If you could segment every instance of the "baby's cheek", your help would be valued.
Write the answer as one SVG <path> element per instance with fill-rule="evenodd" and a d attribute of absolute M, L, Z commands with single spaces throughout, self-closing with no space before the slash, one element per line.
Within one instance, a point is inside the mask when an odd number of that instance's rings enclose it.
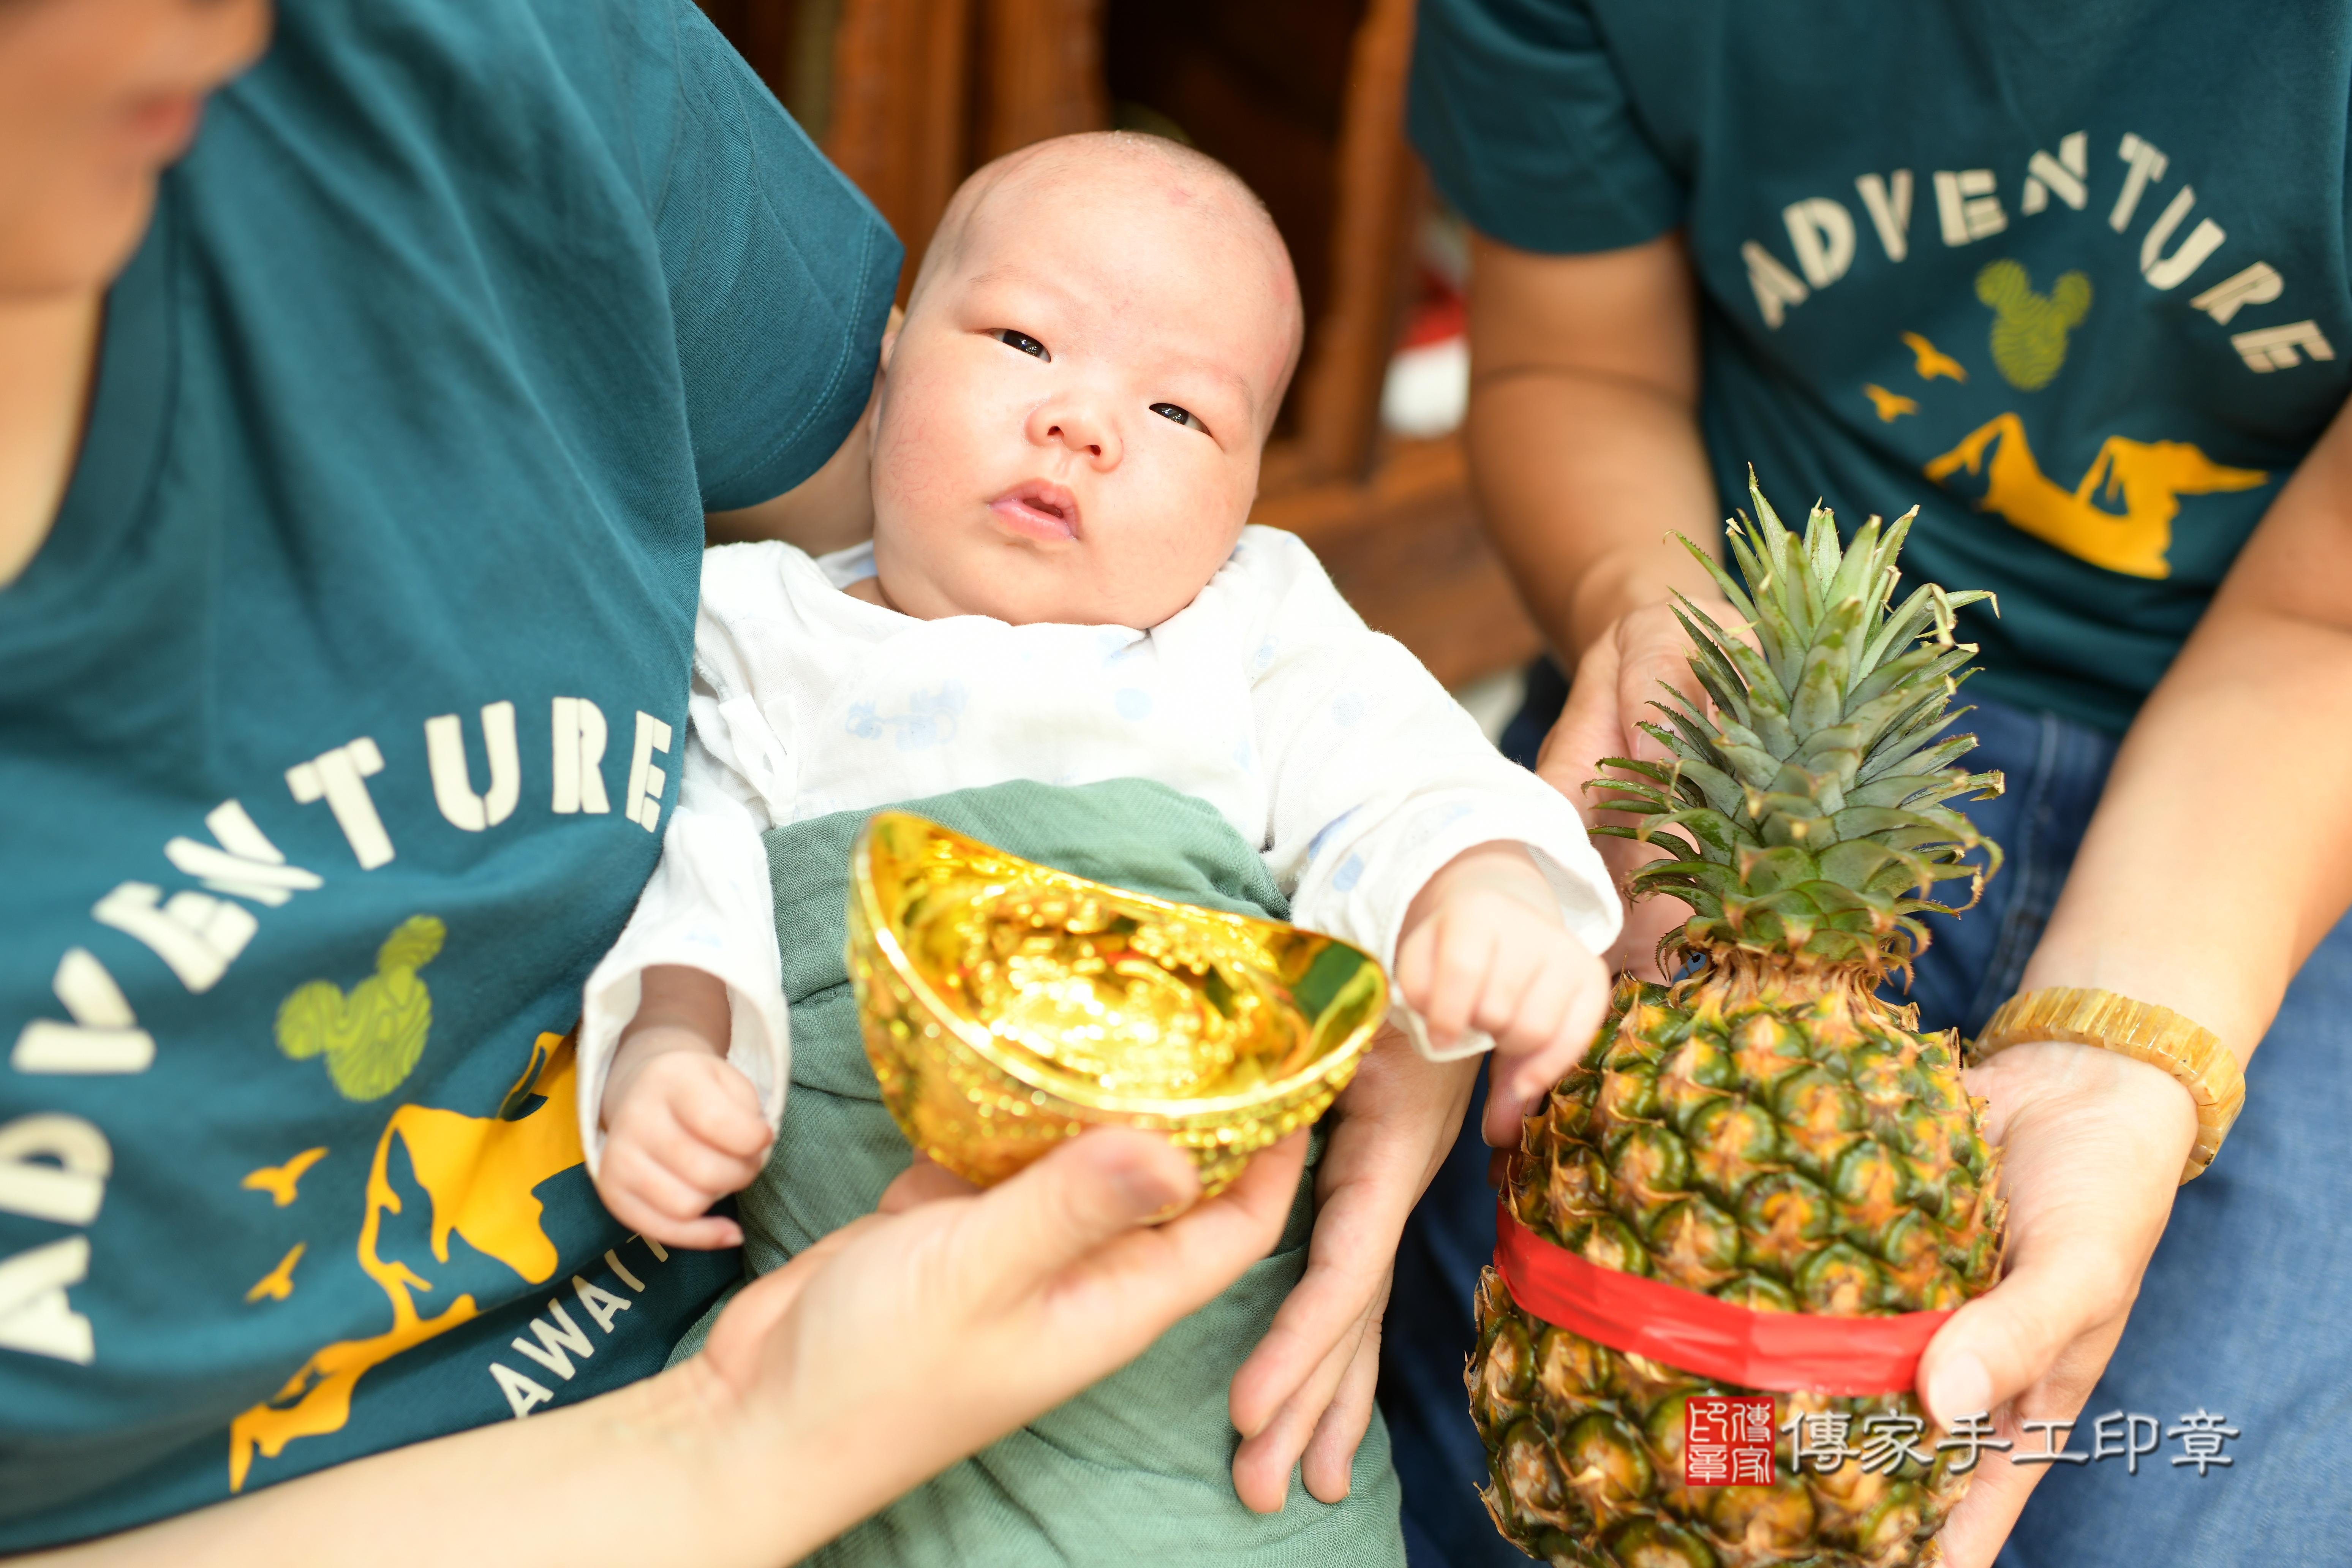
<path fill-rule="evenodd" d="M 1233 475 L 1220 464 L 1195 459 L 1144 465 L 1124 477 L 1130 509 L 1124 509 L 1122 533 L 1126 535 L 1118 567 L 1124 589 L 1138 596 L 1165 602 L 1159 619 L 1183 607 L 1228 559 L 1248 518 L 1251 487 L 1234 485 Z"/>
<path fill-rule="evenodd" d="M 940 417 L 936 407 L 895 405 L 888 412 L 875 449 L 873 482 L 877 500 L 888 500 L 914 506 L 946 493 L 956 471 L 969 466 L 964 451 L 969 437 L 956 421 Z"/>

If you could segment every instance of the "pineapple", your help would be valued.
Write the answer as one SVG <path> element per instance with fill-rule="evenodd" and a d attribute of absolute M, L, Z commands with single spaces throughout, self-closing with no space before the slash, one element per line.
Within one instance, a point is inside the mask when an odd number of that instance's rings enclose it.
<path fill-rule="evenodd" d="M 1916 511 L 1885 529 L 1874 517 L 1843 550 L 1830 512 L 1817 506 L 1800 539 L 1777 518 L 1750 477 L 1755 519 L 1728 524 L 1729 545 L 1749 590 L 1707 562 L 1725 595 L 1753 627 L 1755 648 L 1685 601 L 1678 607 L 1713 713 L 1670 692 L 1649 732 L 1672 752 L 1665 765 L 1612 759 L 1612 806 L 1643 819 L 1628 835 L 1670 852 L 1633 876 L 1633 896 L 1669 892 L 1696 910 L 1664 951 L 1696 966 L 1669 987 L 1622 978 L 1595 1047 L 1525 1123 L 1506 1199 L 1536 1233 L 1601 1267 L 1644 1275 L 1757 1310 L 1853 1316 L 1952 1307 L 1990 1287 L 1999 1267 L 2001 1225 L 1992 1154 L 1961 1081 L 1958 1036 L 1921 1034 L 1915 1007 L 1889 1005 L 1877 988 L 1925 947 L 1937 884 L 1967 879 L 1970 902 L 2000 856 L 1946 801 L 1999 793 L 2000 777 L 1951 767 L 1974 737 L 1938 738 L 1972 647 L 1952 641 L 1953 609 L 1986 596 L 1925 586 L 1894 607 L 1894 561 Z M 1845 1414 L 1853 1447 L 1868 1429 L 1920 1432 L 1895 1467 L 1812 1456 L 1799 1473 L 1790 1436 L 1780 1436 L 1773 1487 L 1683 1485 L 1684 1405 L 1693 1394 L 1756 1394 L 1600 1345 L 1528 1314 L 1489 1268 L 1477 1294 L 1478 1344 L 1465 1376 L 1495 1481 L 1485 1500 L 1504 1534 L 1552 1564 L 1890 1567 L 1930 1559 L 1930 1540 L 1968 1483 L 1966 1451 L 1938 1448 L 1914 1395 L 1776 1394 L 1775 1415 Z"/>

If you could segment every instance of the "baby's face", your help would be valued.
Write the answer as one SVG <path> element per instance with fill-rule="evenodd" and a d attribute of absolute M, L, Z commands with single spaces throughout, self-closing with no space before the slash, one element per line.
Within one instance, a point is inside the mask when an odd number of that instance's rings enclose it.
<path fill-rule="evenodd" d="M 1129 159 L 1108 170 L 1010 175 L 971 215 L 937 275 L 926 279 L 886 357 L 874 458 L 875 543 L 878 582 L 892 605 L 921 618 L 975 613 L 1007 621 L 1154 626 L 1187 605 L 1232 551 L 1255 496 L 1261 449 L 1289 367 L 1297 307 L 1286 260 L 1262 219 L 1244 222 L 1235 194 Z"/>

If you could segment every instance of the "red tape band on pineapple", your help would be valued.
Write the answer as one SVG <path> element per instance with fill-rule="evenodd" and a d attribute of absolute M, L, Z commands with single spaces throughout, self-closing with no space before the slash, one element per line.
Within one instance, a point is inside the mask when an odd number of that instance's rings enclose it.
<path fill-rule="evenodd" d="M 1906 1391 L 1913 1387 L 1921 1353 L 1951 1310 L 1921 1311 L 1878 1319 L 1762 1311 L 1728 1303 L 1687 1289 L 1600 1267 L 1539 1237 L 1498 1201 L 1496 1266 L 1517 1305 L 1538 1318 L 1614 1350 L 1636 1354 L 1704 1376 L 1755 1389 L 1853 1396 Z"/>

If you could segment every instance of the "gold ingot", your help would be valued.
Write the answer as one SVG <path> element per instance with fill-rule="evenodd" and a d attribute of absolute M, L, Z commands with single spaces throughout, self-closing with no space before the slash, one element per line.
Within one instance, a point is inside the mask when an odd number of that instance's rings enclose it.
<path fill-rule="evenodd" d="M 870 818 L 853 848 L 845 952 L 865 1041 L 887 1108 L 916 1150 L 982 1186 L 1004 1178 L 1090 1125 L 1122 1125 L 1164 1133 L 1196 1160 L 1204 1196 L 1229 1185 L 1254 1153 L 1314 1121 L 1349 1080 L 1388 1007 L 1387 979 L 1374 958 L 1338 940 L 1275 921 L 1163 900 L 1037 865 L 910 814 L 884 810 Z"/>

